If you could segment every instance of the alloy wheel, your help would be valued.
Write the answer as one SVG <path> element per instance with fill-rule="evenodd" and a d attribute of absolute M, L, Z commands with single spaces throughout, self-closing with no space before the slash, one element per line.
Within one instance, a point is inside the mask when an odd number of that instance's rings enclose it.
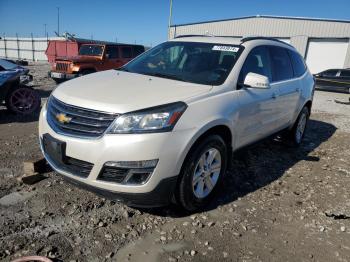
<path fill-rule="evenodd" d="M 38 108 L 39 104 L 39 99 L 37 95 L 34 90 L 27 88 L 19 88 L 15 90 L 14 90 L 11 95 L 9 99 L 9 104 L 12 110 L 16 113 L 24 114 L 28 114 L 33 112 Z"/>
<path fill-rule="evenodd" d="M 299 143 L 301 142 L 305 129 L 307 120 L 307 117 L 305 113 L 303 113 L 300 117 L 299 121 L 297 125 L 295 137 L 296 138 L 296 142 Z"/>
<path fill-rule="evenodd" d="M 211 193 L 215 186 L 219 178 L 222 166 L 221 162 L 221 155 L 219 151 L 215 148 L 210 148 L 202 154 L 197 163 L 193 176 L 192 182 L 192 186 L 193 192 L 196 197 L 201 199 L 207 197 Z"/>

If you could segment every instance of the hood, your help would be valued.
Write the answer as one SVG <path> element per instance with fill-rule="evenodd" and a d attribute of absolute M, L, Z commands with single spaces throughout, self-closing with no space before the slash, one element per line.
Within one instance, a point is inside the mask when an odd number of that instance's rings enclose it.
<path fill-rule="evenodd" d="M 16 68 L 0 72 L 0 86 L 1 86 L 8 81 L 12 81 L 16 79 L 16 78 L 20 78 L 22 75 L 26 75 L 29 71 L 29 69 L 23 68 L 19 66 Z"/>
<path fill-rule="evenodd" d="M 72 56 L 70 57 L 58 57 L 56 58 L 56 62 L 63 61 L 69 61 L 75 63 L 73 62 L 80 63 L 95 62 L 100 60 L 100 57 L 90 56 Z"/>
<path fill-rule="evenodd" d="M 181 101 L 186 102 L 186 99 L 206 93 L 211 90 L 211 86 L 196 84 L 150 76 L 113 70 L 100 72 L 91 74 L 68 81 L 60 85 L 54 90 L 53 95 L 58 99 L 65 103 L 77 106 L 101 111 L 117 113 L 123 113 L 174 102 Z"/>

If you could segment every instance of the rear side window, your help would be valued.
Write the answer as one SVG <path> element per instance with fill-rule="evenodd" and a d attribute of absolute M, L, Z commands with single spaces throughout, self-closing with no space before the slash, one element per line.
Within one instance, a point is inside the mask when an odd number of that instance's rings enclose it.
<path fill-rule="evenodd" d="M 342 77 L 348 77 L 346 78 L 350 77 L 350 70 L 341 70 L 340 75 Z"/>
<path fill-rule="evenodd" d="M 119 57 L 118 51 L 118 47 L 116 46 L 107 46 L 106 49 L 106 55 L 108 55 L 108 58 L 111 59 L 115 59 Z"/>
<path fill-rule="evenodd" d="M 270 81 L 272 80 L 271 67 L 270 59 L 268 51 L 266 47 L 256 47 L 250 52 L 245 61 L 240 73 L 238 82 L 239 84 L 243 84 L 246 76 L 250 72 L 258 74 L 263 75 L 269 78 L 269 82 Z"/>
<path fill-rule="evenodd" d="M 306 70 L 306 66 L 304 61 L 302 57 L 297 53 L 293 51 L 289 50 L 288 51 L 288 52 L 290 56 L 295 77 L 299 77 L 303 75 L 304 74 Z"/>
<path fill-rule="evenodd" d="M 139 55 L 144 52 L 144 47 L 142 46 L 134 46 L 133 50 L 134 52 L 133 51 L 133 56 L 135 57 Z"/>
<path fill-rule="evenodd" d="M 272 46 L 274 47 L 269 47 L 270 50 L 271 60 L 273 71 L 273 77 L 272 75 L 273 82 L 286 80 L 289 79 L 293 78 L 293 70 L 291 62 L 288 54 L 286 49 L 278 47 Z"/>
<path fill-rule="evenodd" d="M 132 50 L 130 46 L 126 46 L 121 48 L 122 52 L 122 57 L 125 58 L 132 58 Z"/>

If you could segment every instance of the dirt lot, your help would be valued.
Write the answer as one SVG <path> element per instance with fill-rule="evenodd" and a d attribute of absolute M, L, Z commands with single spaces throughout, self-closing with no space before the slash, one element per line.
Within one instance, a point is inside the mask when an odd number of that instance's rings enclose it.
<path fill-rule="evenodd" d="M 350 261 L 350 106 L 334 103 L 335 98 L 346 100 L 349 95 L 316 92 L 313 112 L 305 141 L 299 149 L 291 148 L 276 140 L 269 140 L 235 154 L 234 167 L 230 172 L 219 199 L 209 207 L 207 211 L 189 216 L 172 207 L 138 210 L 102 198 L 69 185 L 53 172 L 45 174 L 47 178 L 31 186 L 23 184 L 16 179 L 22 174 L 22 161 L 40 156 L 37 133 L 37 116 L 25 118 L 9 116 L 5 110 L 0 111 L 0 260 L 8 261 L 19 256 L 36 254 L 50 257 L 57 261 L 230 261 Z M 45 76 L 49 66 L 43 64 L 30 67 L 36 80 L 35 85 L 45 99 L 56 84 Z"/>

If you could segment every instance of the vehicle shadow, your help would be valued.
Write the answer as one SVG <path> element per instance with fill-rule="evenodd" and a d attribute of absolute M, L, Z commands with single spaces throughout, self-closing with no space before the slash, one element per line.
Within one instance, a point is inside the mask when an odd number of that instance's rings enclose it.
<path fill-rule="evenodd" d="M 5 108 L 0 106 L 0 124 L 20 123 L 27 123 L 34 122 L 38 121 L 40 111 L 41 107 L 38 111 L 31 114 L 25 115 L 21 115 L 12 113 Z"/>
<path fill-rule="evenodd" d="M 227 172 L 225 181 L 222 189 L 217 198 L 209 205 L 205 211 L 216 209 L 218 206 L 227 204 L 236 200 L 267 185 L 285 175 L 287 170 L 301 160 L 310 161 L 319 161 L 319 157 L 309 156 L 309 153 L 313 151 L 332 136 L 336 132 L 336 127 L 331 124 L 316 120 L 310 120 L 304 140 L 301 146 L 297 148 L 292 147 L 287 145 L 282 141 L 276 138 L 272 138 L 240 150 L 234 153 L 232 169 Z M 144 212 L 148 212 L 160 216 L 181 217 L 190 215 L 175 206 L 143 210 Z"/>

